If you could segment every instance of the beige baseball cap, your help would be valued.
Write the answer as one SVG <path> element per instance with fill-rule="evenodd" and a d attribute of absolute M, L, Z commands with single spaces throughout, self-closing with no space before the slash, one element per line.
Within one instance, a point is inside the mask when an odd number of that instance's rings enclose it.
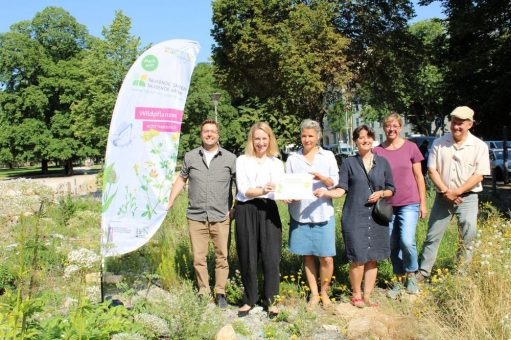
<path fill-rule="evenodd" d="M 451 117 L 455 117 L 464 120 L 468 120 L 473 121 L 474 111 L 470 108 L 467 106 L 461 106 L 457 107 L 452 111 L 450 115 Z"/>

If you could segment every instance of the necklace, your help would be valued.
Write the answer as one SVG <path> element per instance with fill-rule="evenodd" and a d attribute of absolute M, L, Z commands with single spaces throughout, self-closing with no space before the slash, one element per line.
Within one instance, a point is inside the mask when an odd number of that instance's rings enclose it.
<path fill-rule="evenodd" d="M 366 171 L 368 171 L 372 168 L 373 160 L 373 155 L 371 152 L 370 156 L 366 157 L 367 158 L 362 158 L 364 165 L 364 166 L 366 169 Z"/>

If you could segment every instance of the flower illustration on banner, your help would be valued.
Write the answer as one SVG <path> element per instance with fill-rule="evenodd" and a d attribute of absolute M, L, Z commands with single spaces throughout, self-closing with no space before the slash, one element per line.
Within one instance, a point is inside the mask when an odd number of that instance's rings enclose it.
<path fill-rule="evenodd" d="M 128 216 L 128 212 L 132 217 L 134 217 L 137 209 L 136 198 L 136 189 L 131 191 L 130 191 L 128 186 L 126 186 L 125 189 L 126 193 L 124 197 L 124 201 L 120 207 L 117 213 L 118 216 Z"/>
<path fill-rule="evenodd" d="M 115 192 L 111 193 L 112 188 L 115 184 L 117 180 L 117 175 L 114 168 L 113 162 L 112 164 L 105 166 L 103 177 L 103 185 L 102 208 L 102 212 L 107 211 L 117 193 L 117 189 L 116 187 Z"/>
<path fill-rule="evenodd" d="M 156 213 L 156 208 L 160 205 L 165 205 L 169 197 L 177 159 L 178 146 L 179 140 L 179 133 L 174 133 L 168 134 L 152 129 L 142 133 L 141 137 L 145 143 L 149 144 L 148 154 L 152 157 L 141 164 L 137 163 L 132 166 L 139 183 L 139 189 L 138 194 L 145 196 L 142 210 L 138 210 L 141 217 L 151 219 Z M 134 211 L 130 198 L 126 197 L 125 203 L 118 213 L 125 214 L 130 211 Z"/>
<path fill-rule="evenodd" d="M 151 130 L 145 131 L 142 134 L 142 139 L 145 141 L 143 142 L 148 142 L 154 138 L 155 137 L 160 135 L 160 132 L 154 129 L 149 129 Z"/>
<path fill-rule="evenodd" d="M 158 177 L 158 173 L 156 169 L 151 169 L 150 174 L 149 172 L 149 176 L 153 178 L 157 178 Z"/>

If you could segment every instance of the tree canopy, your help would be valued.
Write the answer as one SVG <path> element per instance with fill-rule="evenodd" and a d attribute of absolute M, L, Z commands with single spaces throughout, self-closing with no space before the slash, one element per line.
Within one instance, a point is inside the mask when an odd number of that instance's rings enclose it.
<path fill-rule="evenodd" d="M 138 54 L 139 39 L 129 36 L 130 19 L 118 11 L 111 26 L 103 30 L 104 40 L 90 36 L 86 28 L 62 8 L 47 7 L 30 21 L 22 21 L 11 26 L 11 30 L 0 35 L 0 158 L 1 162 L 41 161 L 45 172 L 49 159 L 65 163 L 68 174 L 72 171 L 72 162 L 80 158 L 101 156 L 104 152 L 110 119 L 117 93 L 125 73 Z"/>
<path fill-rule="evenodd" d="M 299 118 L 310 118 L 321 120 L 331 98 L 335 97 L 351 77 L 346 52 L 349 40 L 337 32 L 334 25 L 335 4 L 330 1 L 317 0 L 307 1 L 285 0 L 218 0 L 213 3 L 213 27 L 212 34 L 217 44 L 213 47 L 213 58 L 218 79 L 237 102 L 256 99 L 265 105 L 269 111 L 276 112 L 280 116 L 293 115 Z"/>

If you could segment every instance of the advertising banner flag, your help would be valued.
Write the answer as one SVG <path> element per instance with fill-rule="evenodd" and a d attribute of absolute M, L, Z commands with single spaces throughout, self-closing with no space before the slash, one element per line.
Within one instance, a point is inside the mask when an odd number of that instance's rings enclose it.
<path fill-rule="evenodd" d="M 184 107 L 195 62 L 200 47 L 197 42 L 185 40 L 168 40 L 152 47 L 143 53 L 133 64 L 125 78 L 118 95 L 110 126 L 103 176 L 102 209 L 102 253 L 105 257 L 124 254 L 135 250 L 143 245 L 156 233 L 165 217 L 167 205 L 175 169 Z"/>

